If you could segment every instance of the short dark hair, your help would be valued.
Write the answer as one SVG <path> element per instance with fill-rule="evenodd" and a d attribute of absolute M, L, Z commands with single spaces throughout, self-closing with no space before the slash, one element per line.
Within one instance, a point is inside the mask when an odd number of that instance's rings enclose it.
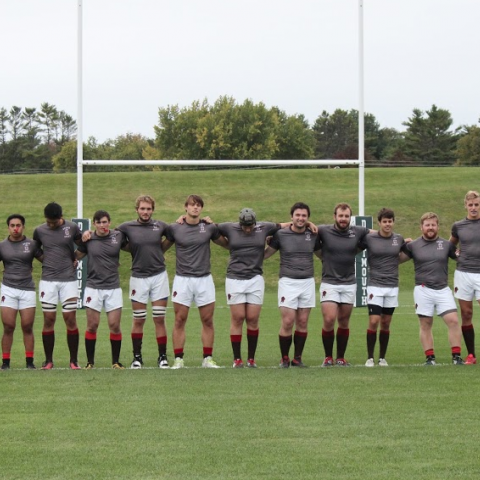
<path fill-rule="evenodd" d="M 190 195 L 189 195 L 186 200 L 184 205 L 185 207 L 190 204 L 199 204 L 203 209 L 204 203 L 204 202 L 202 198 L 198 195 L 192 195 L 194 194 Z"/>
<path fill-rule="evenodd" d="M 25 218 L 23 215 L 17 214 L 11 214 L 7 219 L 6 223 L 8 227 L 9 225 L 11 220 L 14 219 L 18 219 L 21 221 L 22 225 L 25 225 Z"/>
<path fill-rule="evenodd" d="M 310 217 L 310 209 L 308 205 L 302 202 L 297 202 L 291 207 L 290 214 L 292 217 L 295 210 L 299 209 L 303 209 L 307 210 L 308 214 L 308 217 Z"/>
<path fill-rule="evenodd" d="M 377 218 L 379 222 L 384 218 L 395 220 L 395 215 L 393 210 L 383 207 L 378 213 Z"/>
<path fill-rule="evenodd" d="M 111 220 L 110 215 L 107 211 L 103 210 L 99 210 L 95 212 L 93 217 L 93 221 L 96 222 L 100 221 L 103 217 L 107 217 L 108 221 L 110 221 Z"/>
<path fill-rule="evenodd" d="M 52 220 L 61 219 L 63 215 L 63 211 L 61 206 L 57 203 L 56 202 L 52 202 L 48 204 L 47 204 L 44 209 L 44 214 L 45 218 L 52 219 Z"/>

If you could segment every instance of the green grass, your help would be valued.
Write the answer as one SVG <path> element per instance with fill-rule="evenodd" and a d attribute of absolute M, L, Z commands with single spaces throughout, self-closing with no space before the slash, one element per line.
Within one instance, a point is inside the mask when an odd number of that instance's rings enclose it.
<path fill-rule="evenodd" d="M 173 372 L 155 369 L 156 350 L 152 323 L 149 316 L 144 339 L 145 370 L 111 371 L 108 332 L 104 315 L 98 333 L 96 370 L 72 372 L 66 368 L 68 359 L 63 321 L 58 321 L 54 371 L 25 371 L 21 333 L 17 326 L 12 354 L 12 371 L 0 372 L 2 443 L 0 478 L 11 479 L 319 479 L 425 479 L 478 478 L 480 471 L 477 447 L 480 435 L 477 399 L 479 392 L 478 367 L 451 367 L 446 326 L 436 317 L 434 327 L 438 367 L 422 368 L 423 356 L 418 338 L 418 323 L 412 305 L 413 272 L 409 264 L 401 265 L 401 305 L 395 312 L 388 355 L 389 368 L 365 369 L 367 313 L 362 307 L 353 311 L 348 356 L 353 368 L 322 370 L 321 317 L 319 307 L 312 311 L 304 360 L 311 368 L 304 370 L 279 370 L 278 330 L 280 322 L 276 305 L 277 257 L 266 262 L 267 292 L 261 318 L 257 370 L 232 370 L 229 337 L 229 313 L 222 290 L 227 258 L 226 253 L 213 245 L 213 273 L 217 284 L 216 335 L 214 357 L 226 369 L 201 370 L 200 322 L 194 309 L 187 324 L 186 369 Z M 286 220 L 291 203 L 304 200 L 312 207 L 312 221 L 330 223 L 334 204 L 344 199 L 357 207 L 357 169 L 299 170 L 85 174 L 85 217 L 102 207 L 110 211 L 115 224 L 134 217 L 133 201 L 139 193 L 151 193 L 157 200 L 157 217 L 170 222 L 179 216 L 186 195 L 195 191 L 206 198 L 205 212 L 218 221 L 233 221 L 242 206 L 251 206 L 263 220 Z M 413 237 L 418 235 L 418 220 L 423 211 L 434 210 L 442 217 L 441 235 L 448 237 L 451 223 L 464 215 L 463 200 L 475 169 L 377 169 L 366 171 L 366 213 L 374 215 L 381 206 L 391 206 L 397 213 L 397 231 Z M 29 235 L 42 220 L 43 205 L 54 199 L 63 205 L 67 218 L 76 216 L 75 175 L 45 175 L 41 176 L 0 176 L 3 218 L 15 210 L 26 215 Z M 131 308 L 126 298 L 123 319 L 124 342 L 121 359 L 127 365 L 130 361 Z M 38 309 L 35 322 L 37 364 L 41 363 L 41 340 L 42 314 Z M 122 285 L 128 282 L 129 257 L 122 256 Z M 174 273 L 174 252 L 169 252 L 168 265 L 171 281 Z M 77 313 L 82 336 L 85 329 L 85 311 Z M 169 306 L 167 316 L 168 330 L 171 334 L 173 312 Z M 86 363 L 82 341 L 80 351 L 81 364 Z M 322 272 L 317 261 L 317 278 Z"/>

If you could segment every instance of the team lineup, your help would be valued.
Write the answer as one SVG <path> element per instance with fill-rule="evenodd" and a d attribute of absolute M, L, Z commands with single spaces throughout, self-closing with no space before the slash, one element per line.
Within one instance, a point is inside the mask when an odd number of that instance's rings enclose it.
<path fill-rule="evenodd" d="M 450 239 L 439 237 L 439 217 L 430 211 L 420 217 L 421 236 L 411 241 L 394 231 L 395 213 L 386 207 L 377 214 L 378 226 L 376 230 L 351 225 L 352 209 L 346 202 L 335 205 L 332 224 L 315 225 L 310 220 L 310 207 L 300 201 L 291 207 L 289 222 L 279 223 L 259 221 L 251 208 L 242 208 L 237 222 L 216 223 L 202 214 L 204 203 L 199 195 L 189 195 L 184 203 L 185 212 L 173 225 L 153 219 L 155 200 L 149 195 L 138 196 L 135 205 L 137 218 L 112 229 L 110 214 L 104 210 L 95 211 L 92 231 L 81 232 L 77 224 L 64 219 L 62 207 L 53 201 L 44 208 L 45 223 L 35 228 L 31 239 L 24 236 L 25 216 L 14 213 L 7 218 L 8 237 L 0 243 L 0 259 L 5 267 L 1 286 L 2 348 L 2 370 L 10 370 L 11 350 L 18 315 L 23 336 L 26 368 L 35 370 L 33 329 L 37 300 L 32 271 L 34 259 L 42 263 L 42 272 L 38 287 L 38 297 L 43 313 L 42 340 L 45 358 L 40 369 L 54 369 L 55 327 L 59 304 L 66 327 L 70 369 L 81 369 L 78 358 L 80 336 L 76 318 L 78 290 L 75 266 L 85 256 L 87 263 L 87 278 L 83 301 L 86 311 L 85 352 L 87 369 L 95 368 L 95 350 L 101 312 L 105 310 L 110 336 L 112 369 L 125 369 L 120 360 L 122 344 L 121 320 L 124 296 L 120 286 L 119 263 L 121 250 L 129 252 L 132 260 L 129 293 L 133 313 L 131 335 L 133 355 L 130 368 L 138 369 L 143 367 L 142 346 L 148 306 L 150 302 L 158 351 L 157 366 L 162 369 L 183 369 L 187 319 L 192 305 L 197 306 L 201 323 L 202 368 L 219 368 L 213 357 L 215 332 L 214 317 L 216 294 L 211 268 L 211 242 L 229 251 L 225 288 L 226 298 L 230 311 L 230 337 L 234 368 L 255 368 L 260 318 L 265 292 L 262 262 L 279 252 L 280 264 L 278 287 L 280 368 L 305 368 L 302 357 L 308 334 L 309 315 L 316 302 L 314 255 L 321 259 L 322 269 L 319 297 L 323 321 L 321 334 L 324 351 L 323 367 L 350 367 L 346 354 L 350 333 L 349 324 L 356 296 L 355 257 L 362 249 L 368 252 L 366 367 L 388 366 L 387 355 L 392 317 L 398 304 L 399 264 L 412 259 L 415 273 L 414 301 L 420 329 L 420 343 L 425 356 L 425 365 L 436 365 L 432 328 L 435 313 L 445 321 L 453 365 L 476 364 L 474 327 L 472 321 L 474 300 L 480 300 L 480 193 L 470 190 L 463 198 L 467 216 L 452 225 Z M 173 361 L 168 360 L 166 314 L 169 297 L 174 311 L 172 335 Z M 176 265 L 171 292 L 164 254 L 175 244 Z M 454 294 L 448 285 L 448 259 L 456 260 Z M 247 356 L 241 355 L 244 323 L 246 328 Z M 464 360 L 461 353 L 462 336 L 468 353 Z M 461 317 L 459 321 L 455 299 L 459 302 Z M 374 355 L 378 336 L 379 353 Z"/>

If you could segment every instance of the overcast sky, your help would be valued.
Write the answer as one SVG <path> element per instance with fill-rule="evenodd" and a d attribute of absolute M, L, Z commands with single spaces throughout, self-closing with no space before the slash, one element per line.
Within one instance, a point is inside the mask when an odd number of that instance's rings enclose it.
<path fill-rule="evenodd" d="M 83 98 L 84 138 L 94 136 L 100 141 L 130 132 L 152 137 L 158 120 L 158 108 L 178 103 L 182 108 L 206 97 L 211 104 L 221 95 L 233 96 L 240 104 L 247 98 L 280 108 L 290 114 L 304 114 L 311 124 L 325 110 L 358 108 L 358 0 L 83 0 Z M 451 112 L 455 126 L 477 123 L 480 116 L 480 2 L 476 0 L 364 0 L 365 111 L 375 115 L 381 126 L 400 129 L 416 107 L 426 111 L 434 104 Z M 79 0 L 0 0 L 0 107 L 40 107 L 41 102 L 48 102 L 77 118 L 77 15 Z"/>

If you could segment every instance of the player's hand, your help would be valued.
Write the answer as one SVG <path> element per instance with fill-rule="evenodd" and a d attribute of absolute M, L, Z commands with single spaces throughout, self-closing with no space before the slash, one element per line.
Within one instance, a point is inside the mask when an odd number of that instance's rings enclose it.
<path fill-rule="evenodd" d="M 86 230 L 82 235 L 82 242 L 87 242 L 91 239 L 92 233 L 92 231 L 88 230 Z"/>
<path fill-rule="evenodd" d="M 186 218 L 185 215 L 181 215 L 176 221 L 176 223 L 181 224 L 185 223 Z"/>
<path fill-rule="evenodd" d="M 203 222 L 208 224 L 212 224 L 214 223 L 212 219 L 208 216 L 204 217 L 202 219 Z"/>

